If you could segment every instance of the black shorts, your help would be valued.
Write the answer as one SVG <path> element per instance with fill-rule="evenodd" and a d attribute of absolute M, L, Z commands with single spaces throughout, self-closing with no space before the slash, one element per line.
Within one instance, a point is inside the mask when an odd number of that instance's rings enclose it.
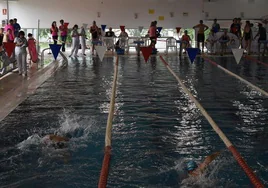
<path fill-rule="evenodd" d="M 205 40 L 205 35 L 204 34 L 200 34 L 200 32 L 197 36 L 197 42 L 204 42 Z"/>
<path fill-rule="evenodd" d="M 150 37 L 151 42 L 155 44 L 156 44 L 157 38 L 158 37 Z"/>
<path fill-rule="evenodd" d="M 251 33 L 245 33 L 245 41 L 251 40 Z"/>

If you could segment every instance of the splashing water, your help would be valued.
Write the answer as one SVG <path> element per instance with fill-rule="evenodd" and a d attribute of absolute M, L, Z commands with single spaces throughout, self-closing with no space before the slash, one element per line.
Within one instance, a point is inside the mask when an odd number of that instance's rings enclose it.
<path fill-rule="evenodd" d="M 64 110 L 62 114 L 58 117 L 60 118 L 59 123 L 59 127 L 53 128 L 55 129 L 50 129 L 49 132 L 46 132 L 47 135 L 52 134 L 70 138 L 70 140 L 68 146 L 70 150 L 74 150 L 78 148 L 85 147 L 87 146 L 87 142 L 89 142 L 92 135 L 98 131 L 98 130 L 94 129 L 94 131 L 92 128 L 95 122 L 85 117 L 81 117 L 72 113 L 71 112 L 71 111 Z M 17 143 L 17 148 L 25 152 L 31 150 L 34 146 L 36 147 L 40 146 L 42 147 L 47 144 L 46 143 L 46 139 L 47 141 L 46 135 L 40 135 L 43 133 L 39 134 L 34 134 L 30 136 L 25 140 L 18 144 Z M 41 131 L 39 132 L 43 132 L 45 131 Z"/>
<path fill-rule="evenodd" d="M 192 187 L 205 188 L 220 187 L 222 186 L 219 186 L 224 184 L 224 187 L 235 187 L 234 182 L 226 182 L 226 180 L 223 181 L 221 177 L 221 171 L 223 168 L 227 168 L 235 161 L 232 159 L 230 159 L 231 155 L 227 157 L 228 153 L 223 152 L 219 158 L 212 162 L 204 172 L 198 176 L 189 176 L 184 174 L 188 172 L 185 170 L 186 164 L 185 166 L 186 160 L 181 160 L 176 163 L 176 168 L 182 180 L 180 184 L 180 187 L 185 188 Z"/>

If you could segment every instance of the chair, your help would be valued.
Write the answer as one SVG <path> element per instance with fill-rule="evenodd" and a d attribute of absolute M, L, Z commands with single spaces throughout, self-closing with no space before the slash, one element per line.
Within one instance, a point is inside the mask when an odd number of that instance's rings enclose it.
<path fill-rule="evenodd" d="M 130 48 L 135 48 L 136 49 L 137 48 L 137 44 L 135 43 L 134 42 L 134 41 L 138 41 L 142 39 L 138 37 L 128 37 L 127 45 L 126 49 L 127 47 L 127 51 L 128 53 Z"/>
<path fill-rule="evenodd" d="M 114 37 L 102 37 L 102 45 L 107 47 L 107 49 L 112 49 L 112 52 L 114 52 L 114 47 L 115 41 L 114 43 L 115 39 Z"/>
<path fill-rule="evenodd" d="M 168 53 L 168 49 L 171 48 L 175 48 L 177 54 L 177 40 L 175 38 L 171 37 L 169 38 L 167 38 L 166 41 L 166 53 Z"/>
<path fill-rule="evenodd" d="M 118 47 L 119 47 L 125 50 L 128 49 L 128 37 L 119 37 L 117 38 L 118 42 Z"/>

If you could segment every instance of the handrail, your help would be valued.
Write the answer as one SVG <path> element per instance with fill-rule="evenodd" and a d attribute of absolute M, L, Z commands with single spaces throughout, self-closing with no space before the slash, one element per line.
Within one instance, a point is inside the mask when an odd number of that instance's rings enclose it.
<path fill-rule="evenodd" d="M 41 57 L 41 64 L 39 65 L 43 66 L 44 64 L 44 53 L 46 50 L 50 50 L 50 48 L 46 48 L 42 50 Z M 60 51 L 59 53 L 62 57 L 66 64 L 68 61 L 68 60 L 64 53 L 63 53 Z"/>
<path fill-rule="evenodd" d="M 10 72 L 17 68 L 14 63 L 15 62 L 16 62 L 16 58 L 15 61 L 14 59 L 9 58 L 6 54 L 4 50 L 2 50 L 1 52 L 0 50 L 0 55 L 3 65 L 2 69 L 0 69 L 0 78 Z M 8 71 L 6 70 L 7 68 L 10 64 L 13 64 L 13 68 L 9 69 Z M 13 60 L 14 60 L 13 62 L 12 60 Z"/>

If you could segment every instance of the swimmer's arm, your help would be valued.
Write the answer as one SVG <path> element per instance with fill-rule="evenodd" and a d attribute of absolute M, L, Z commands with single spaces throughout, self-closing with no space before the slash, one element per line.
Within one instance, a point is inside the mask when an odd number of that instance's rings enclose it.
<path fill-rule="evenodd" d="M 210 28 L 206 25 L 204 25 L 205 29 L 204 27 L 204 31 L 208 30 Z"/>
<path fill-rule="evenodd" d="M 210 163 L 214 160 L 215 160 L 215 159 L 220 153 L 221 152 L 216 152 L 214 153 L 209 156 L 205 158 L 204 162 L 200 164 L 196 170 L 197 171 L 203 172 Z"/>

